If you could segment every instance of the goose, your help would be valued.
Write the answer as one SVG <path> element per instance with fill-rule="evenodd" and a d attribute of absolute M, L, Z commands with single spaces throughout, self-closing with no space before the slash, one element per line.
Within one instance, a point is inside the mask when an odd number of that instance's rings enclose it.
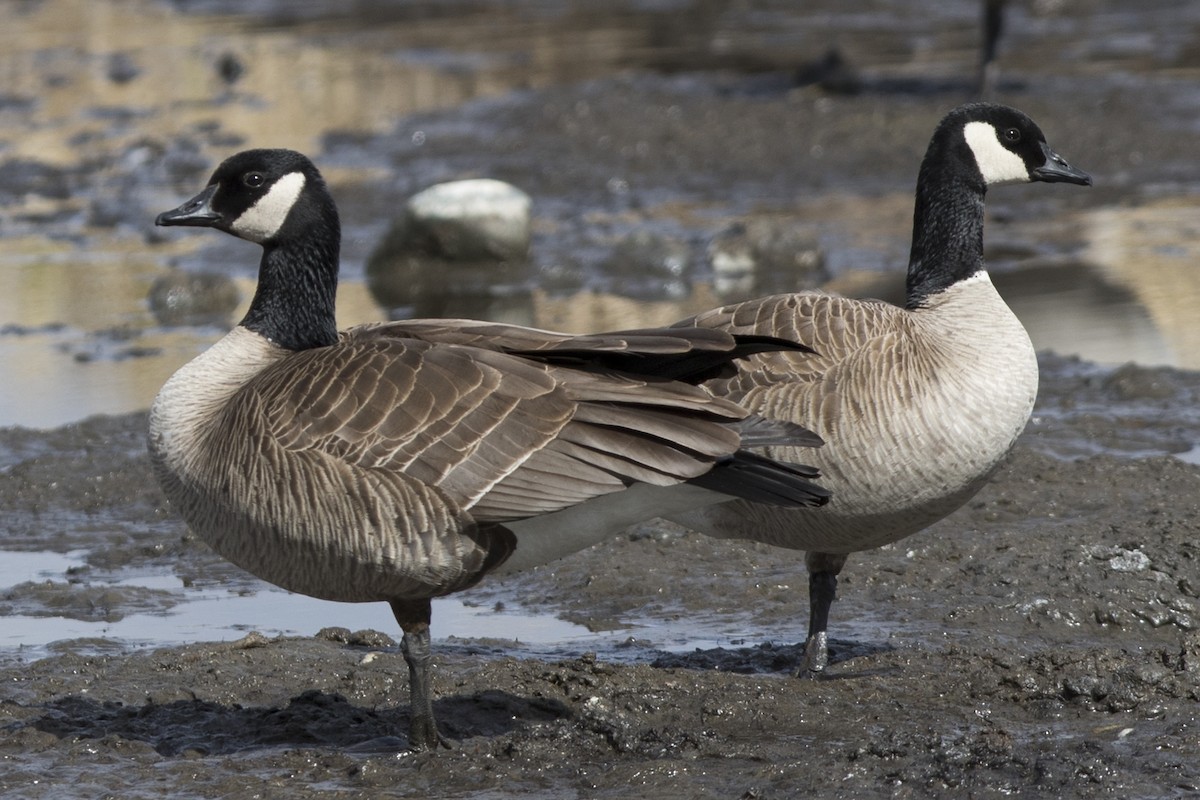
<path fill-rule="evenodd" d="M 806 451 L 833 499 L 820 509 L 793 512 L 740 501 L 708 507 L 670 518 L 712 536 L 754 540 L 806 552 L 810 600 L 809 630 L 796 675 L 812 677 L 822 674 L 828 663 L 827 625 L 839 575 L 849 554 L 892 543 L 925 528 L 960 507 L 982 487 L 1012 447 L 1031 414 L 1038 386 L 1038 366 L 1028 334 L 993 286 L 983 260 L 984 197 L 989 186 L 1036 181 L 1091 185 L 1091 178 L 1062 159 L 1047 144 L 1041 129 L 1023 112 L 997 104 L 973 103 L 951 110 L 937 126 L 919 171 L 904 307 L 810 291 L 764 297 L 700 313 L 676 324 L 793 339 L 811 345 L 818 353 L 798 358 L 783 352 L 758 354 L 742 362 L 735 376 L 706 382 L 708 389 L 767 417 L 790 420 L 810 428 L 828 442 L 820 451 Z M 771 458 L 794 462 L 802 453 L 786 446 L 766 449 Z"/>
<path fill-rule="evenodd" d="M 220 165 L 201 194 L 156 218 L 158 226 L 208 226 L 260 245 L 262 252 L 255 295 L 241 324 L 172 375 L 150 408 L 148 447 L 154 473 L 169 503 L 195 533 L 224 558 L 286 590 L 335 601 L 388 602 L 403 632 L 401 647 L 410 678 L 409 748 L 425 751 L 446 743 L 438 731 L 429 688 L 431 598 L 469 587 L 506 561 L 516 566 L 544 563 L 667 510 L 741 497 L 793 507 L 819 505 L 829 498 L 811 468 L 779 465 L 744 448 L 786 443 L 815 448 L 820 439 L 799 425 L 765 420 L 695 385 L 731 371 L 731 360 L 778 347 L 806 353 L 807 347 L 767 337 L 742 337 L 707 329 L 667 329 L 578 336 L 482 322 L 436 320 L 364 325 L 338 333 L 334 313 L 341 227 L 333 198 L 313 162 L 295 151 L 258 149 L 235 154 Z"/>

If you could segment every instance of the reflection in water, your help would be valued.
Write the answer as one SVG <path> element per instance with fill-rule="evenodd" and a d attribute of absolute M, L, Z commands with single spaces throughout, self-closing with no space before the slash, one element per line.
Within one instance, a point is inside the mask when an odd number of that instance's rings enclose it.
<path fill-rule="evenodd" d="M 0 589 L 18 612 L 5 614 L 0 639 L 0 661 L 15 657 L 27 661 L 49 655 L 60 640 L 91 639 L 99 647 L 103 639 L 112 641 L 114 650 L 140 646 L 176 645 L 194 641 L 234 641 L 255 630 L 266 635 L 314 635 L 323 628 L 339 626 L 353 630 L 372 629 L 391 633 L 396 623 L 385 603 L 337 603 L 296 595 L 265 585 L 255 592 L 188 586 L 176 575 L 141 573 L 123 578 L 119 575 L 108 581 L 92 577 L 90 583 L 142 587 L 161 594 L 159 611 L 138 609 L 136 603 L 113 619 L 80 619 L 58 613 L 51 603 L 39 609 L 38 592 L 22 591 L 21 584 L 51 582 L 61 587 L 64 596 L 69 595 L 68 571 L 85 565 L 84 550 L 67 553 L 0 551 Z M 439 638 L 504 638 L 535 645 L 557 644 L 598 640 L 585 627 L 530 610 L 504 611 L 490 607 L 468 606 L 459 597 L 436 598 L 433 603 Z M 121 611 L 122 604 L 115 601 L 113 611 Z"/>
<path fill-rule="evenodd" d="M 652 58 L 651 40 L 671 46 L 638 10 L 615 14 L 584 4 L 565 13 L 539 14 L 515 8 L 461 6 L 413 24 L 405 13 L 358 6 L 342 19 L 265 23 L 257 17 L 180 13 L 170 4 L 145 0 L 99 3 L 88 0 L 0 3 L 0 148 L 5 164 L 32 164 L 31 174 L 0 186 L 0 221 L 6 233 L 0 266 L 0 425 L 53 426 L 90 414 L 145 409 L 166 376 L 218 336 L 219 330 L 156 331 L 144 298 L 168 259 L 201 245 L 194 237 L 174 237 L 150 251 L 140 230 L 89 228 L 88 204 L 96 199 L 124 202 L 105 195 L 125 172 L 142 170 L 165 143 L 188 142 L 200 173 L 239 145 L 282 146 L 312 152 L 329 131 L 389 131 L 404 114 L 454 105 L 519 87 L 603 75 L 628 64 L 631 52 Z M 343 325 L 381 318 L 382 314 L 355 286 L 345 285 L 338 303 Z M 167 208 L 179 200 L 177 188 L 155 179 L 138 202 L 149 208 Z M 330 35 L 342 22 L 354 35 Z M 377 17 L 365 26 L 359 17 L 369 11 Z"/>
<path fill-rule="evenodd" d="M 141 269 L 136 259 L 88 262 L 82 253 L 72 251 L 65 257 L 48 261 L 34 260 L 20 268 L 0 266 L 0 401 L 0 424 L 49 428 L 99 413 L 113 414 L 147 409 L 160 387 L 175 370 L 215 342 L 225 331 L 220 328 L 157 328 L 145 300 L 152 279 L 162 267 Z M 346 283 L 338 291 L 338 315 L 344 326 L 381 319 L 381 313 L 362 284 Z M 254 289 L 251 279 L 238 280 L 242 302 L 230 319 L 241 319 Z"/>
<path fill-rule="evenodd" d="M 1148 365 L 1177 364 L 1162 331 L 1130 290 L 1110 281 L 1104 271 L 1082 263 L 1063 263 L 1031 267 L 994 277 L 997 288 L 1024 324 L 1037 349 L 1078 356 L 1098 363 L 1111 365 L 1132 362 Z"/>
<path fill-rule="evenodd" d="M 1104 276 L 1127 290 L 1136 300 L 1135 306 L 1144 310 L 1162 344 L 1162 349 L 1157 355 L 1138 360 L 1153 364 L 1165 364 L 1200 370 L 1200 323 L 1197 318 L 1200 307 L 1200 198 L 1189 197 L 1165 200 L 1139 207 L 1103 209 L 1087 215 L 1087 258 L 1100 266 Z"/>
<path fill-rule="evenodd" d="M 27 662 L 60 652 L 121 651 L 143 646 L 174 646 L 199 641 L 235 641 L 253 631 L 269 636 L 311 636 L 328 627 L 381 631 L 398 638 L 394 618 L 385 603 L 331 603 L 262 584 L 254 592 L 232 591 L 225 587 L 187 585 L 175 574 L 151 573 L 117 574 L 105 579 L 90 573 L 89 584 L 144 588 L 157 595 L 158 611 L 131 607 L 112 619 L 81 619 L 59 615 L 37 597 L 53 597 L 53 591 L 23 592 L 20 584 L 51 582 L 69 594 L 67 571 L 85 565 L 85 550 L 66 553 L 0 551 L 0 589 L 21 612 L 5 614 L 0 637 L 0 662 L 16 659 Z M 726 614 L 687 614 L 672 620 L 645 621 L 600 632 L 518 604 L 472 603 L 469 595 L 433 599 L 438 639 L 470 638 L 518 644 L 524 653 L 553 654 L 564 648 L 602 650 L 608 659 L 637 658 L 647 647 L 676 652 L 732 646 L 739 642 L 769 640 L 780 632 L 746 625 L 745 620 Z M 876 621 L 858 621 L 854 634 L 883 640 L 891 632 Z M 122 611 L 122 603 L 114 602 L 112 611 Z"/>
<path fill-rule="evenodd" d="M 167 4 L 147 2 L 96 3 L 91 0 L 56 0 L 47 3 L 0 3 L 0 40 L 5 44 L 0 62 L 7 96 L 37 100 L 0 120 L 0 131 L 19 157 L 72 164 L 101 138 L 108 147 L 149 134 L 170 138 L 217 122 L 228 137 L 311 152 L 334 120 L 341 130 L 380 130 L 393 124 L 398 115 L 457 103 L 508 88 L 486 70 L 447 70 L 435 60 L 403 59 L 401 29 L 375 31 L 373 45 L 364 48 L 362 40 L 319 43 L 302 39 L 297 32 L 252 27 L 248 18 L 178 15 Z M 112 120 L 130 116 L 137 121 L 122 134 Z M 386 47 L 394 57 L 381 57 Z"/>
<path fill-rule="evenodd" d="M 1113 365 L 1132 361 L 1147 365 L 1184 365 L 1168 342 L 1169 336 L 1131 288 L 1113 281 L 1107 270 L 1085 263 L 1073 261 L 1040 262 L 1035 260 L 1008 270 L 992 270 L 992 279 L 1001 295 L 1021 320 L 1037 350 L 1077 356 L 1102 364 Z M 855 273 L 841 276 L 836 283 L 838 291 L 860 297 L 871 297 L 902 305 L 904 301 L 904 276 L 900 273 Z M 1200 292 L 1181 287 L 1180 303 L 1200 303 Z"/>
<path fill-rule="evenodd" d="M 0 390 L 0 421 L 47 428 L 92 413 L 115 413 L 146 408 L 159 387 L 173 371 L 221 335 L 219 328 L 155 329 L 144 299 L 157 267 L 132 253 L 85 258 L 75 249 L 48 249 L 39 241 L 21 258 L 11 246 L 7 256 L 21 262 L 0 272 L 0 317 L 9 327 L 0 329 L 0 366 L 7 378 Z M 1025 324 L 1037 349 L 1077 355 L 1102 364 L 1136 363 L 1200 368 L 1200 331 L 1193 318 L 1200 299 L 1200 260 L 1189 220 L 1200 208 L 1176 202 L 1166 207 L 1094 212 L 1085 216 L 1088 244 L 1083 261 L 1030 260 L 993 273 L 998 289 Z M 590 290 L 562 297 L 521 282 L 497 287 L 484 282 L 455 280 L 457 291 L 416 298 L 413 315 L 485 318 L 560 330 L 590 331 L 664 324 L 724 302 L 707 284 L 698 284 L 681 300 L 649 302 Z M 843 273 L 831 287 L 848 294 L 903 302 L 903 275 L 895 272 Z M 339 292 L 339 323 L 345 326 L 384 318 L 363 283 L 343 282 Z M 239 319 L 252 292 L 251 279 L 238 279 L 243 302 L 231 319 Z"/>
<path fill-rule="evenodd" d="M 604 4 L 570 3 L 546 13 L 517 4 L 450 4 L 443 10 L 430 3 L 417 23 L 405 5 L 328 4 L 328 17 L 304 22 L 305 9 L 289 9 L 263 21 L 252 2 L 227 4 L 245 15 L 179 14 L 171 4 L 141 0 L 97 3 L 92 0 L 45 0 L 36 3 L 0 3 L 0 71 L 3 100 L 17 101 L 14 110 L 0 115 L 0 132 L 13 155 L 72 164 L 101 137 L 113 146 L 114 119 L 134 117 L 137 124 L 125 129 L 126 139 L 152 134 L 167 138 L 215 124 L 226 136 L 261 145 L 313 151 L 328 131 L 387 131 L 401 115 L 460 104 L 516 88 L 582 80 L 661 58 L 702 45 L 718 10 L 694 15 L 687 25 L 656 25 L 670 14 L 631 7 L 608 9 Z"/>

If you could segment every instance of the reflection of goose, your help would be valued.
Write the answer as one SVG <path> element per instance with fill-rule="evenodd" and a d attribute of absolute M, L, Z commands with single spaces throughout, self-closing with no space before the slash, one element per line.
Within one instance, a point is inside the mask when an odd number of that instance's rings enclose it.
<path fill-rule="evenodd" d="M 149 445 L 156 473 L 168 499 L 198 535 L 235 564 L 285 589 L 335 601 L 388 601 L 404 631 L 402 650 L 409 665 L 412 703 L 410 746 L 429 749 L 438 742 L 428 682 L 430 598 L 468 587 L 504 561 L 539 564 L 670 508 L 679 509 L 738 496 L 797 506 L 821 504 L 828 495 L 810 482 L 814 470 L 783 466 L 740 449 L 770 443 L 818 444 L 820 440 L 798 426 L 752 418 L 739 406 L 691 385 L 728 369 L 733 358 L 795 344 L 704 330 L 660 330 L 577 337 L 495 324 L 438 321 L 359 326 L 338 335 L 334 319 L 340 228 L 336 208 L 318 172 L 305 157 L 287 150 L 256 150 L 233 156 L 219 168 L 202 194 L 158 218 L 157 224 L 211 226 L 264 246 L 256 295 L 241 325 L 167 381 L 151 410 Z"/>
<path fill-rule="evenodd" d="M 1196 309 L 1200 299 L 1200 272 L 1194 267 L 1200 260 L 1200 218 L 1197 214 L 1198 199 L 1189 197 L 1161 199 L 1139 205 L 1093 210 L 1083 215 L 1088 246 L 1084 256 L 1091 263 L 1096 265 L 1102 279 L 1130 293 L 1138 302 L 1131 309 L 1142 315 L 1152 333 L 1142 338 L 1143 352 L 1120 350 L 1087 355 L 1102 361 L 1135 360 L 1143 364 L 1169 364 L 1189 369 L 1200 369 L 1200 327 L 1196 323 Z M 1099 333 L 1106 338 L 1116 338 L 1126 332 L 1111 324 Z"/>
<path fill-rule="evenodd" d="M 672 518 L 717 536 L 751 539 L 809 551 L 811 618 L 805 663 L 814 672 L 825 667 L 827 617 L 847 554 L 893 542 L 926 527 L 959 507 L 981 487 L 1027 423 L 1036 393 L 1038 375 L 1034 351 L 1024 329 L 994 289 L 983 263 L 984 194 L 988 186 L 1027 181 L 1090 183 L 1090 177 L 1068 165 L 1047 146 L 1039 128 L 1021 112 L 991 104 L 971 104 L 952 111 L 936 129 L 919 173 L 905 307 L 811 292 L 771 296 L 713 310 L 679 323 L 792 338 L 811 344 L 820 355 L 799 360 L 783 353 L 760 354 L 745 363 L 736 377 L 709 382 L 708 387 L 765 415 L 803 422 L 829 441 L 820 453 L 808 453 L 819 465 L 834 498 L 824 509 L 789 513 L 740 501 Z M 776 448 L 767 452 L 784 460 L 801 457 L 801 451 Z"/>

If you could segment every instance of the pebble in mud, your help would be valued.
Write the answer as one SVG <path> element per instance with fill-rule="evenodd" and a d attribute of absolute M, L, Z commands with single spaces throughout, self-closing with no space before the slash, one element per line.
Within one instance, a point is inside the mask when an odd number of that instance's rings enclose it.
<path fill-rule="evenodd" d="M 793 219 L 778 219 L 765 217 L 737 223 L 720 232 L 709 244 L 708 255 L 718 295 L 729 300 L 819 287 L 831 277 L 826 268 L 824 252 L 815 234 Z"/>
<path fill-rule="evenodd" d="M 160 325 L 169 326 L 229 325 L 231 316 L 241 297 L 232 279 L 227 275 L 211 272 L 193 272 L 175 269 L 157 278 L 152 285 L 148 296 L 150 308 Z"/>

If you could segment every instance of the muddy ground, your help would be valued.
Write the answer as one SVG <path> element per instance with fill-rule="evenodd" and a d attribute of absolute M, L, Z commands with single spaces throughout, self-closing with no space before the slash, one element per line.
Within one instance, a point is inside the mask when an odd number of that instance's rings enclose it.
<path fill-rule="evenodd" d="M 58 642 L 51 657 L 2 667 L 0 787 L 12 797 L 349 797 L 353 796 L 630 797 L 952 796 L 1172 797 L 1200 792 L 1200 544 L 1200 468 L 1171 456 L 1133 457 L 1129 454 L 1185 449 L 1199 431 L 1185 410 L 1200 402 L 1200 374 L 1129 367 L 1108 371 L 1075 361 L 1045 357 L 1046 381 L 1035 421 L 1000 474 L 967 507 L 914 538 L 857 558 L 845 572 L 832 630 L 835 663 L 822 681 L 789 677 L 804 630 L 805 583 L 799 554 L 652 526 L 547 568 L 472 592 L 477 603 L 519 602 L 603 629 L 661 619 L 733 620 L 778 631 L 773 640 L 683 654 L 662 652 L 636 628 L 625 646 L 600 654 L 566 650 L 548 658 L 501 639 L 437 643 L 436 711 L 455 748 L 435 754 L 402 755 L 407 720 L 405 667 L 390 632 L 327 630 L 315 638 L 247 639 L 126 653 L 113 641 Z M 144 415 L 97 419 L 49 433 L 8 431 L 3 440 L 18 462 L 0 476 L 0 497 L 10 513 L 10 546 L 95 547 L 72 589 L 49 593 L 63 614 L 119 613 L 149 599 L 112 588 L 89 589 L 87 574 L 120 566 L 162 564 L 199 582 L 254 585 L 186 535 L 163 508 L 140 449 Z M 1102 448 L 1112 454 L 1078 456 L 1080 447 Z"/>
<path fill-rule="evenodd" d="M 653 797 L 1184 797 L 1200 791 L 1200 468 L 1185 458 L 1200 439 L 1200 373 L 1129 366 L 1109 369 L 1044 353 L 1042 390 L 1033 421 L 1003 470 L 967 507 L 907 541 L 856 557 L 846 569 L 831 626 L 834 662 L 826 679 L 802 682 L 788 676 L 808 617 L 802 554 L 651 526 L 546 568 L 471 591 L 473 602 L 548 610 L 600 630 L 669 619 L 725 620 L 777 631 L 771 640 L 687 653 L 665 652 L 637 627 L 623 647 L 596 653 L 563 649 L 549 656 L 503 639 L 436 642 L 436 711 L 455 748 L 434 754 L 404 754 L 408 680 L 391 631 L 328 630 L 313 638 L 263 638 L 130 652 L 110 640 L 58 642 L 48 658 L 0 661 L 0 793 L 7 797 L 484 797 L 488 798 Z M 391 176 L 339 196 L 351 228 L 431 180 L 481 172 L 515 181 L 540 199 L 538 251 L 542 262 L 563 264 L 601 237 L 596 226 L 667 225 L 701 240 L 721 219 L 796 199 L 904 190 L 939 114 L 963 98 L 970 82 L 926 53 L 935 81 L 908 64 L 902 81 L 876 76 L 852 97 L 799 87 L 772 57 L 706 71 L 696 59 L 567 86 L 540 88 L 402 121 L 389 136 L 330 136 L 319 158 L 336 166 L 367 152 L 391 165 Z M 6 549 L 86 551 L 86 565 L 57 587 L 23 586 L 0 599 L 3 614 L 47 610 L 95 618 L 170 608 L 179 595 L 88 580 L 130 567 L 170 571 L 196 586 L 258 587 L 185 533 L 153 485 L 143 447 L 145 414 L 97 418 L 51 431 L 0 429 L 0 496 Z M 1048 40 L 1113 10 L 1103 3 L 1080 3 L 1032 30 L 1010 61 L 1002 98 L 1031 112 L 1059 151 L 1098 177 L 1092 191 L 1039 187 L 995 191 L 988 240 L 1012 242 L 1018 225 L 1100 204 L 1136 203 L 1172 187 L 1200 185 L 1191 111 L 1200 39 L 1177 32 L 1169 51 L 1130 36 L 1075 42 L 1068 59 Z M 1068 254 L 1077 244 L 1070 229 L 1024 245 L 1037 253 Z M 360 259 L 368 244 L 350 237 L 349 254 Z"/>

